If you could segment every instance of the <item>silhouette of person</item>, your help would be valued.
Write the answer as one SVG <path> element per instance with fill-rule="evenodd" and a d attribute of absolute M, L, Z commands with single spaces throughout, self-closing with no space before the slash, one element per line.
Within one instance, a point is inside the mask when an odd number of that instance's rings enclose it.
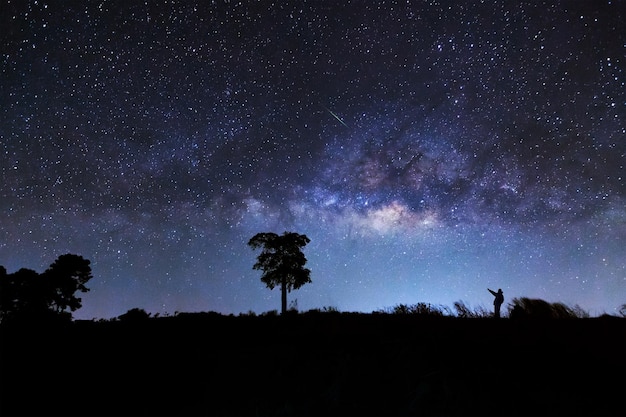
<path fill-rule="evenodd" d="M 494 317 L 499 319 L 500 315 L 500 308 L 503 302 L 504 302 L 504 298 L 502 289 L 498 289 L 497 293 L 488 288 L 488 290 L 491 294 L 495 296 L 493 304 L 494 304 Z"/>

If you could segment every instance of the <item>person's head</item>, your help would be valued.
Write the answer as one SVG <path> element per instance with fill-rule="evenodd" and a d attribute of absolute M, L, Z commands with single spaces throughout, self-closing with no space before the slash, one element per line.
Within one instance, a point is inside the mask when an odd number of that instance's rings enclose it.
<path fill-rule="evenodd" d="M 502 293 L 502 289 L 498 289 L 498 293 Z"/>

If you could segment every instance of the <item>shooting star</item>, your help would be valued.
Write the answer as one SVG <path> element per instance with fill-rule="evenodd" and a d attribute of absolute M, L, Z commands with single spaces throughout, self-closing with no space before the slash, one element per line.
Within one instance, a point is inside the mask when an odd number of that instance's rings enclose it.
<path fill-rule="evenodd" d="M 350 127 L 342 120 L 342 119 L 329 109 L 323 105 L 321 103 L 320 105 L 326 110 L 336 119 L 343 125 L 348 128 Z"/>

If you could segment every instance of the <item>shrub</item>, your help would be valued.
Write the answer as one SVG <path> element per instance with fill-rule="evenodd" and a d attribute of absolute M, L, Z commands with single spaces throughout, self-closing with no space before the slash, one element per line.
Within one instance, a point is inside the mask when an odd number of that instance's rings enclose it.
<path fill-rule="evenodd" d="M 519 298 L 514 298 L 508 308 L 510 318 L 515 319 L 523 318 L 544 319 L 557 319 L 580 318 L 588 318 L 590 314 L 577 305 L 571 307 L 559 302 L 551 303 L 541 299 L 534 299 L 523 297 Z"/>
<path fill-rule="evenodd" d="M 420 302 L 412 305 L 403 304 L 399 304 L 393 307 L 379 311 L 379 313 L 402 315 L 415 315 L 435 317 L 442 317 L 446 315 L 449 315 L 450 311 L 446 306 L 438 306 L 427 303 Z"/>
<path fill-rule="evenodd" d="M 125 313 L 117 317 L 121 321 L 139 321 L 149 319 L 151 314 L 140 308 L 132 308 Z"/>
<path fill-rule="evenodd" d="M 325 306 L 321 308 L 315 308 L 311 309 L 306 312 L 308 314 L 313 314 L 334 313 L 339 313 L 339 312 L 338 308 L 331 306 Z"/>

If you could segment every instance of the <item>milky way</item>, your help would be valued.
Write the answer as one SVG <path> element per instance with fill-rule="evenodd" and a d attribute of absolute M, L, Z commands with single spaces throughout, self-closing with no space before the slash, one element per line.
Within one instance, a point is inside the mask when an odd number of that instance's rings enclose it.
<path fill-rule="evenodd" d="M 626 30 L 626 3 L 619 1 L 509 2 L 383 1 L 140 2 L 132 1 L 60 2 L 3 0 L 0 11 L 1 67 L 0 168 L 2 172 L 0 263 L 11 273 L 23 267 L 41 272 L 61 254 L 76 253 L 92 261 L 93 278 L 76 318 L 110 318 L 136 307 L 153 313 L 173 314 L 177 311 L 264 312 L 280 307 L 280 293 L 265 288 L 253 266 L 256 254 L 246 243 L 257 232 L 304 232 L 312 241 L 304 249 L 313 282 L 288 295 L 300 310 L 325 307 L 368 312 L 396 305 L 423 302 L 451 306 L 456 301 L 489 308 L 493 298 L 486 288 L 503 288 L 506 303 L 519 296 L 578 305 L 593 315 L 616 312 L 626 301 Z"/>

